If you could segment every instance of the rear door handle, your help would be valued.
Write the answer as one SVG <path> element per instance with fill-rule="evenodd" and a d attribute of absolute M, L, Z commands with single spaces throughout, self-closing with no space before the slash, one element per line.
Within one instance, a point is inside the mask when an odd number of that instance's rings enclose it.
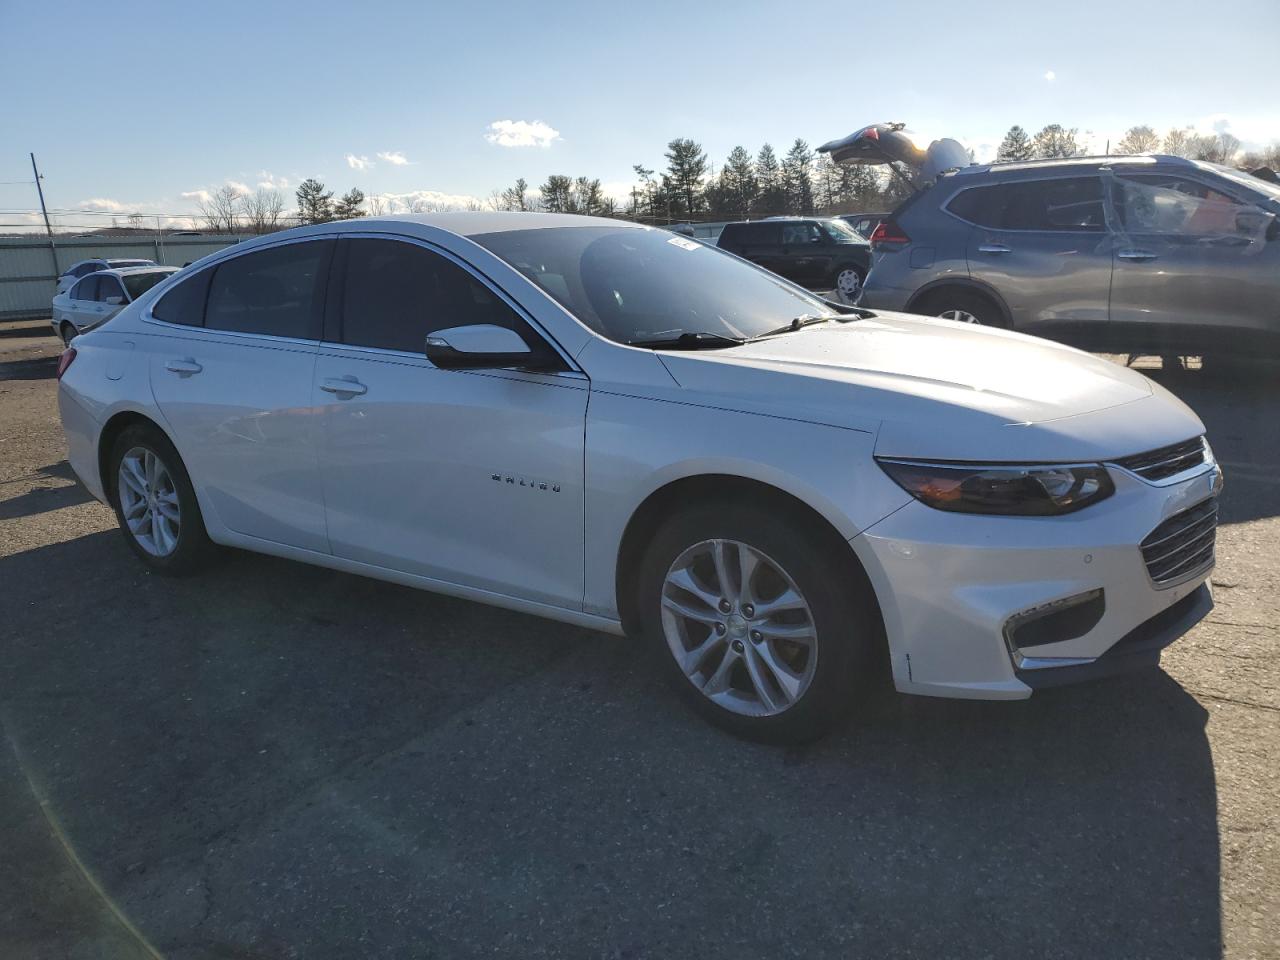
<path fill-rule="evenodd" d="M 1154 260 L 1158 258 L 1156 253 L 1147 250 L 1135 249 L 1122 249 L 1117 252 L 1117 257 L 1124 260 L 1144 262 Z"/>
<path fill-rule="evenodd" d="M 996 254 L 1011 253 L 1011 248 L 1003 244 L 991 243 L 980 244 L 978 248 L 979 253 Z"/>
<path fill-rule="evenodd" d="M 367 387 L 354 378 L 327 378 L 320 384 L 320 389 L 326 392 L 341 395 L 345 394 L 349 396 L 362 395 L 367 392 Z"/>
<path fill-rule="evenodd" d="M 165 369 L 176 374 L 187 375 L 192 375 L 200 373 L 203 369 L 202 366 L 191 358 L 185 358 L 180 360 L 176 359 L 171 359 L 165 362 Z"/>

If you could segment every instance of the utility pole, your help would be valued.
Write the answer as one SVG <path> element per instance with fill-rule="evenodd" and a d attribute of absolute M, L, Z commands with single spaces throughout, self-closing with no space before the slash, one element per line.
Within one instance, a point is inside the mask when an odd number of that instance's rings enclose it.
<path fill-rule="evenodd" d="M 54 239 L 42 189 L 41 179 L 33 151 L 30 156 L 42 213 L 49 241 L 50 249 L 53 262 L 55 281 L 60 271 L 58 266 L 56 249 Z"/>

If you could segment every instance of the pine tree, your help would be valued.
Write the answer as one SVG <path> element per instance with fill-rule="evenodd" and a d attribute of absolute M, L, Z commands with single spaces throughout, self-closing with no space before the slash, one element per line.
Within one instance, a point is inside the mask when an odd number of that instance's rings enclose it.
<path fill-rule="evenodd" d="M 601 214 L 605 206 L 601 182 L 598 178 L 590 179 L 584 176 L 576 178 L 571 196 L 571 212 L 594 216 Z"/>
<path fill-rule="evenodd" d="M 573 182 L 569 176 L 561 175 L 550 175 L 540 188 L 542 209 L 547 212 L 560 213 L 568 213 L 573 212 Z"/>
<path fill-rule="evenodd" d="M 340 199 L 333 209 L 333 220 L 345 220 L 366 216 L 362 206 L 365 200 L 365 194 L 358 188 L 353 188 L 344 195 Z"/>
<path fill-rule="evenodd" d="M 782 164 L 784 188 L 789 213 L 813 214 L 813 188 L 812 177 L 813 155 L 806 141 L 797 137 Z"/>
<path fill-rule="evenodd" d="M 1052 124 L 1045 127 L 1034 136 L 1034 149 L 1036 158 L 1066 158 L 1080 155 L 1081 150 L 1076 140 L 1076 128 L 1064 129 L 1061 125 Z"/>
<path fill-rule="evenodd" d="M 309 178 L 300 184 L 296 192 L 299 209 L 298 214 L 299 221 L 303 224 L 312 224 L 330 222 L 333 218 L 333 191 L 326 191 L 324 184 L 313 178 Z"/>
<path fill-rule="evenodd" d="M 1018 161 L 1032 159 L 1034 150 L 1031 137 L 1022 126 L 1014 124 L 1007 132 L 998 149 L 996 157 L 997 161 Z"/>
<path fill-rule="evenodd" d="M 700 145 L 689 138 L 677 138 L 669 142 L 665 156 L 668 162 L 668 170 L 663 176 L 664 185 L 669 191 L 676 204 L 676 210 L 686 217 L 691 217 L 701 210 L 703 203 L 703 181 L 707 171 L 707 158 Z"/>
<path fill-rule="evenodd" d="M 755 167 L 755 174 L 758 187 L 758 202 L 756 212 L 759 216 L 769 216 L 785 212 L 786 196 L 783 185 L 781 168 L 771 145 L 767 143 L 762 146 L 757 156 Z"/>
<path fill-rule="evenodd" d="M 503 208 L 507 210 L 524 211 L 529 209 L 527 194 L 527 181 L 523 178 L 518 178 L 513 186 L 502 191 L 500 198 Z"/>
<path fill-rule="evenodd" d="M 751 157 L 747 150 L 741 146 L 735 146 L 728 156 L 721 173 L 721 195 L 726 213 L 738 217 L 746 218 L 751 212 L 758 198 L 758 186 Z"/>

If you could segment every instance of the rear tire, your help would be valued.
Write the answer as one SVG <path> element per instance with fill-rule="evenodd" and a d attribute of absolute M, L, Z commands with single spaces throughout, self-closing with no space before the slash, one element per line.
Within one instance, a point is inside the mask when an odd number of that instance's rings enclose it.
<path fill-rule="evenodd" d="M 73 325 L 67 321 L 63 321 L 59 328 L 59 333 L 65 347 L 70 347 L 72 341 L 77 334 Z"/>
<path fill-rule="evenodd" d="M 1008 324 L 1001 310 L 991 298 L 972 290 L 955 286 L 930 292 L 913 307 L 911 311 L 919 314 L 998 328 L 1007 328 Z"/>
<path fill-rule="evenodd" d="M 209 561 L 215 550 L 206 530 L 190 478 L 175 448 L 159 429 L 149 424 L 136 424 L 126 428 L 115 441 L 108 463 L 107 483 L 118 523 L 131 549 L 151 569 L 164 575 L 183 576 L 196 572 Z"/>
<path fill-rule="evenodd" d="M 865 281 L 865 273 L 855 266 L 845 265 L 837 269 L 831 280 L 831 285 L 840 301 L 851 305 L 855 303 L 860 295 Z"/>
<path fill-rule="evenodd" d="M 864 572 L 793 518 L 730 503 L 693 505 L 670 517 L 660 526 L 640 562 L 637 582 L 639 619 L 646 643 L 683 699 L 704 718 L 739 737 L 770 743 L 804 743 L 823 736 L 840 723 L 879 677 L 876 652 L 884 646 L 879 611 Z"/>

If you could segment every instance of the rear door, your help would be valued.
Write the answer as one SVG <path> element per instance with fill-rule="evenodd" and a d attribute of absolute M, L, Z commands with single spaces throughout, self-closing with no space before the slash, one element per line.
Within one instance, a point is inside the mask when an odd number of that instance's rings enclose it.
<path fill-rule="evenodd" d="M 507 297 L 452 256 L 416 241 L 368 236 L 341 240 L 342 281 L 333 298 L 340 319 L 328 329 L 315 371 L 314 408 L 322 413 L 324 440 L 321 463 L 330 541 L 337 556 L 426 577 L 580 610 L 583 596 L 584 434 L 589 382 L 580 372 L 531 373 L 514 370 L 442 370 L 429 363 L 424 354 L 426 336 L 439 329 L 470 324 L 495 324 L 515 329 L 537 350 L 541 336 Z"/>
<path fill-rule="evenodd" d="M 121 310 L 129 301 L 120 279 L 114 275 L 107 274 L 98 276 L 98 292 L 99 308 L 95 322 L 99 324 L 105 322 Z"/>
<path fill-rule="evenodd" d="M 769 270 L 781 273 L 784 268 L 782 262 L 782 231 L 781 224 L 777 222 L 760 221 L 744 224 L 739 241 L 739 249 L 735 250 L 738 255 Z"/>
<path fill-rule="evenodd" d="M 69 292 L 71 321 L 78 331 L 94 325 L 100 317 L 104 305 L 99 300 L 100 277 L 95 273 L 91 273 L 75 284 Z"/>
<path fill-rule="evenodd" d="M 334 241 L 318 238 L 277 244 L 229 258 L 184 280 L 158 300 L 148 318 L 154 331 L 147 339 L 153 392 L 190 474 L 218 521 L 237 534 L 318 552 L 329 551 L 316 453 L 319 424 L 310 401 L 328 271 Z"/>
<path fill-rule="evenodd" d="M 782 222 L 782 253 L 780 266 L 777 272 L 798 283 L 810 286 L 822 283 L 829 275 L 834 244 L 820 228 L 816 222 L 810 221 Z"/>
<path fill-rule="evenodd" d="M 970 276 L 991 285 L 1007 303 L 1016 328 L 1027 333 L 1091 345 L 1106 335 L 1111 274 L 1111 241 L 1106 225 L 1101 177 L 1093 175 L 1012 181 L 968 188 L 959 192 L 946 203 L 946 211 L 973 225 L 966 247 Z"/>
<path fill-rule="evenodd" d="M 1275 331 L 1280 309 L 1280 241 L 1266 239 L 1272 216 L 1234 193 L 1228 186 L 1197 177 L 1159 173 L 1116 174 L 1111 182 L 1117 228 L 1111 298 L 1111 318 L 1118 331 L 1134 348 L 1196 353 L 1223 345 L 1223 336 L 1237 340 L 1242 332 Z"/>

